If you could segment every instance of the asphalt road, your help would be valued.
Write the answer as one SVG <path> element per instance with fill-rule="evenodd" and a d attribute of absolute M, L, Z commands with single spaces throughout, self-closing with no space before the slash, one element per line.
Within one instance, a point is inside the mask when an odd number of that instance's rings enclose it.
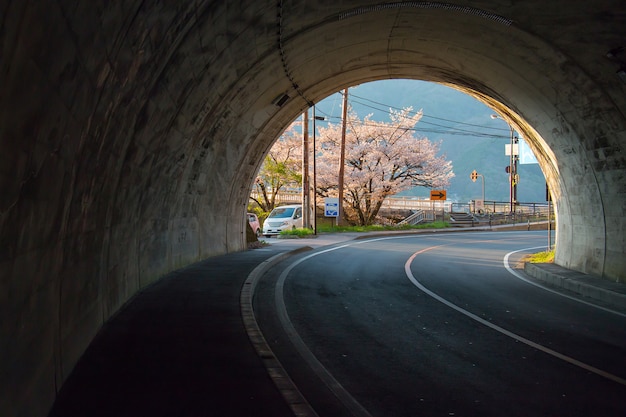
<path fill-rule="evenodd" d="M 626 317 L 547 290 L 520 279 L 525 277 L 514 265 L 527 247 L 530 253 L 545 245 L 545 232 L 503 232 L 401 236 L 355 241 L 306 253 L 285 262 L 264 277 L 257 288 L 255 314 L 266 339 L 302 393 L 321 416 L 626 416 Z"/>

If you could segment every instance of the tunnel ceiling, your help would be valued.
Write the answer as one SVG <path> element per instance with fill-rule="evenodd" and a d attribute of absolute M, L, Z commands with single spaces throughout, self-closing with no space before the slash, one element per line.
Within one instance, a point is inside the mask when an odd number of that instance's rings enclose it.
<path fill-rule="evenodd" d="M 626 84 L 617 71 L 626 68 L 626 12 L 622 1 L 457 1 L 453 2 L 295 1 L 244 1 L 0 2 L 0 286 L 0 317 L 12 317 L 0 334 L 1 375 L 11 381 L 11 408 L 4 415 L 44 415 L 71 369 L 101 325 L 132 295 L 167 272 L 203 258 L 245 248 L 243 216 L 250 187 L 265 154 L 286 125 L 308 107 L 341 88 L 368 81 L 392 78 L 410 78 L 445 83 L 483 100 L 519 127 L 537 154 L 557 201 L 558 214 L 556 260 L 567 268 L 625 281 L 625 200 Z"/>

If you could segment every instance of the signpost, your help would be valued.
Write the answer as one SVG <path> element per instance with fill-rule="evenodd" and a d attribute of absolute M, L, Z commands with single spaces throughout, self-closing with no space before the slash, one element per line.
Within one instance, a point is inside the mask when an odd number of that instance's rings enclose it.
<path fill-rule="evenodd" d="M 434 201 L 445 201 L 447 196 L 446 194 L 446 190 L 431 190 L 430 193 L 431 206 L 431 210 L 433 214 L 434 219 L 436 220 L 435 210 L 434 205 L 435 205 Z M 442 207 L 442 218 L 444 215 L 444 210 Z"/>
<path fill-rule="evenodd" d="M 430 193 L 430 200 L 446 200 L 446 190 L 431 190 Z"/>
<path fill-rule="evenodd" d="M 324 198 L 324 213 L 325 217 L 335 217 L 335 222 L 338 227 L 339 225 L 339 198 Z"/>
<path fill-rule="evenodd" d="M 339 213 L 339 202 L 338 198 L 325 198 L 324 201 L 324 209 L 325 217 L 338 217 Z"/>

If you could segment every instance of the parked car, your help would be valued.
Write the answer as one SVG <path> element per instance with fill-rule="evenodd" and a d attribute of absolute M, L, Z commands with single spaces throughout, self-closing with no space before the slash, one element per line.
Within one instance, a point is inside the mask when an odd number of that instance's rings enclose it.
<path fill-rule="evenodd" d="M 249 221 L 250 226 L 258 238 L 261 234 L 261 229 L 259 220 L 256 214 L 252 213 L 247 213 L 248 223 Z"/>
<path fill-rule="evenodd" d="M 296 229 L 302 227 L 302 205 L 287 205 L 274 208 L 267 218 L 265 219 L 263 227 L 263 235 L 267 237 L 280 234 L 284 230 Z"/>

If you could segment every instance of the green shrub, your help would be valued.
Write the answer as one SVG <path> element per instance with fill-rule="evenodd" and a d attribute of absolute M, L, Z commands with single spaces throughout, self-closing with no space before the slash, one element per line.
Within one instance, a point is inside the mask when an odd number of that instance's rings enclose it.
<path fill-rule="evenodd" d="M 305 228 L 295 228 L 297 229 L 285 230 L 281 231 L 280 235 L 289 236 L 293 236 L 304 237 L 315 234 L 313 233 L 315 232 L 311 229 Z"/>

